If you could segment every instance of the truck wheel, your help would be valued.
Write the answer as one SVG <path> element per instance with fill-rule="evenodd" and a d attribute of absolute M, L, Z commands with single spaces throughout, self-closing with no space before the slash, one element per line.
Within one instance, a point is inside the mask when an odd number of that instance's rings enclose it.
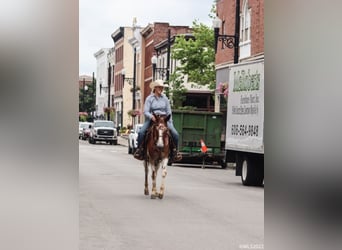
<path fill-rule="evenodd" d="M 221 164 L 222 169 L 226 169 L 227 168 L 227 164 L 225 160 L 221 160 L 220 162 L 220 166 Z"/>
<path fill-rule="evenodd" d="M 89 140 L 88 140 L 90 144 L 95 144 L 97 142 L 91 137 L 89 137 Z"/>
<path fill-rule="evenodd" d="M 243 185 L 250 186 L 260 186 L 262 185 L 264 176 L 262 175 L 264 174 L 263 169 L 263 165 L 259 164 L 262 162 L 256 157 L 249 156 L 245 155 L 242 161 L 241 182 L 242 180 Z"/>
<path fill-rule="evenodd" d="M 118 143 L 117 139 L 116 141 L 115 139 L 113 142 L 113 145 L 117 145 Z"/>

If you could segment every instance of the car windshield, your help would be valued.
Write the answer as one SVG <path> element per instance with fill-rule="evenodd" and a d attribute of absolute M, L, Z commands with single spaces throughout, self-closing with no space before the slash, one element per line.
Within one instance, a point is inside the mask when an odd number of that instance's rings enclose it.
<path fill-rule="evenodd" d="M 83 123 L 79 124 L 79 127 L 82 128 L 88 128 L 89 126 L 90 125 L 86 123 Z"/>
<path fill-rule="evenodd" d="M 107 127 L 114 128 L 114 123 L 110 121 L 99 121 L 94 123 L 94 127 Z"/>

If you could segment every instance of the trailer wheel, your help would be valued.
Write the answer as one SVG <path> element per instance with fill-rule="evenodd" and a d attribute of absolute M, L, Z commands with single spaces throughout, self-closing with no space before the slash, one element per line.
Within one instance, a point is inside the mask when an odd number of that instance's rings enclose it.
<path fill-rule="evenodd" d="M 262 185 L 264 176 L 262 175 L 264 174 L 263 170 L 263 166 L 260 165 L 261 161 L 255 157 L 245 155 L 243 159 L 242 164 L 241 178 L 243 185 L 250 186 L 260 186 Z"/>

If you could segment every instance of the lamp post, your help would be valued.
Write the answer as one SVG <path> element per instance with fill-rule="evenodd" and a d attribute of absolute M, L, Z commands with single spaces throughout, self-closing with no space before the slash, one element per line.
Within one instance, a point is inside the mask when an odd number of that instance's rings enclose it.
<path fill-rule="evenodd" d="M 108 73 L 108 102 L 107 100 L 108 104 L 108 109 L 110 106 L 110 93 L 111 77 L 111 65 L 109 62 Z M 110 120 L 110 112 L 107 112 L 107 120 Z"/>
<path fill-rule="evenodd" d="M 162 78 L 163 80 L 165 74 L 166 76 L 166 82 L 169 82 L 170 70 L 170 54 L 171 40 L 171 36 L 170 29 L 168 29 L 168 33 L 167 48 L 167 64 L 166 68 L 158 68 L 157 66 L 157 62 L 158 60 L 156 55 L 153 55 L 151 59 L 151 61 L 153 68 L 153 80 L 155 80 L 156 76 L 156 72 L 158 72 L 158 75 L 163 77 Z"/>
<path fill-rule="evenodd" d="M 92 78 L 92 90 L 93 88 L 92 96 L 93 100 L 92 101 L 92 119 L 94 119 L 95 115 L 96 98 L 95 93 L 96 89 L 95 85 L 96 87 L 96 82 L 94 73 L 93 71 Z"/>
<path fill-rule="evenodd" d="M 216 17 L 213 21 L 214 33 L 215 42 L 214 46 L 215 50 L 215 54 L 217 51 L 217 47 L 218 41 L 221 41 L 221 48 L 223 49 L 226 47 L 231 49 L 234 48 L 234 64 L 238 63 L 239 53 L 239 39 L 240 19 L 239 15 L 240 11 L 240 0 L 236 0 L 235 19 L 235 33 L 236 34 L 232 35 L 219 34 L 219 30 L 222 24 L 222 23 L 221 19 L 217 16 Z"/>

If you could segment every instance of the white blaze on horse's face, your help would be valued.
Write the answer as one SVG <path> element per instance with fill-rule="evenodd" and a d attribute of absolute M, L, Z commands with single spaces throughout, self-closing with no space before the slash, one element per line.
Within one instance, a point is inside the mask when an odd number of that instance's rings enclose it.
<path fill-rule="evenodd" d="M 162 148 L 164 147 L 163 136 L 163 130 L 161 126 L 159 126 L 158 131 L 158 136 L 159 134 L 158 139 L 156 146 L 157 144 L 157 147 Z"/>
<path fill-rule="evenodd" d="M 164 130 L 165 131 L 166 128 L 161 122 L 158 126 L 158 140 L 156 144 L 157 147 L 162 148 L 164 147 L 163 134 Z"/>

